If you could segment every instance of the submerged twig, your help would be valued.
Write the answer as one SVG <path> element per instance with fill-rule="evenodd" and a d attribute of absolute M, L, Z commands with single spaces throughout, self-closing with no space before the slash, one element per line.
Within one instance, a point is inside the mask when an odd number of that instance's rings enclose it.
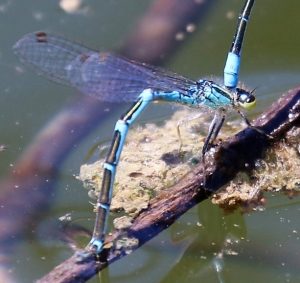
<path fill-rule="evenodd" d="M 187 0 L 183 1 L 179 0 L 156 0 L 150 7 L 140 20 L 132 33 L 128 37 L 128 41 L 132 43 L 125 45 L 121 52 L 125 57 L 134 59 L 142 62 L 161 63 L 165 59 L 166 55 L 170 56 L 170 51 L 175 51 L 182 41 L 177 38 L 185 37 L 190 32 L 188 24 L 194 29 L 195 27 L 194 23 L 206 12 L 208 5 L 212 5 L 214 1 L 203 1 Z"/>
<path fill-rule="evenodd" d="M 290 91 L 277 101 L 270 108 L 254 121 L 253 125 L 263 130 L 267 134 L 265 135 L 252 128 L 247 128 L 218 146 L 214 155 L 210 155 L 205 165 L 201 163 L 178 183 L 156 197 L 152 199 L 148 208 L 140 213 L 134 220 L 132 226 L 124 231 L 116 231 L 107 239 L 110 241 L 116 240 L 126 232 L 126 237 L 137 239 L 136 245 L 130 249 L 133 251 L 154 237 L 163 230 L 170 226 L 180 216 L 196 204 L 207 198 L 230 180 L 240 171 L 254 167 L 255 159 L 262 158 L 266 150 L 271 147 L 284 137 L 291 128 L 300 126 L 300 87 Z M 39 280 L 39 282 L 83 282 L 87 280 L 97 273 L 101 269 L 128 254 L 126 248 L 115 249 L 111 248 L 103 251 L 101 258 L 107 257 L 107 262 L 101 262 L 92 254 L 84 261 L 78 262 L 78 256 L 74 255 L 70 258 L 58 266 L 46 276 Z"/>

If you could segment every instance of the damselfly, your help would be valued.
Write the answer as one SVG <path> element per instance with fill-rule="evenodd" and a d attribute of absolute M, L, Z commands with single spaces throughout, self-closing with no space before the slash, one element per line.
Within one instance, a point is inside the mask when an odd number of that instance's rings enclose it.
<path fill-rule="evenodd" d="M 112 143 L 104 165 L 104 172 L 101 191 L 98 197 L 96 208 L 97 212 L 93 236 L 87 248 L 92 251 L 98 253 L 103 249 L 116 170 L 129 127 L 147 106 L 153 101 L 165 101 L 174 102 L 197 108 L 204 106 L 215 109 L 215 115 L 209 129 L 202 152 L 203 156 L 216 138 L 221 128 L 225 118 L 226 110 L 230 108 L 236 109 L 249 126 L 250 124 L 239 108 L 252 108 L 255 104 L 255 98 L 253 94 L 243 89 L 237 87 L 240 62 L 240 56 L 245 30 L 254 0 L 247 0 L 240 15 L 234 39 L 228 55 L 224 71 L 224 86 L 209 80 L 202 80 L 194 81 L 159 68 L 136 62 L 108 53 L 94 51 L 60 37 L 41 32 L 28 34 L 21 38 L 14 46 L 15 53 L 26 63 L 32 66 L 41 73 L 52 80 L 75 87 L 85 94 L 93 96 L 100 100 L 119 103 L 124 102 L 134 102 L 133 106 L 116 122 Z"/>

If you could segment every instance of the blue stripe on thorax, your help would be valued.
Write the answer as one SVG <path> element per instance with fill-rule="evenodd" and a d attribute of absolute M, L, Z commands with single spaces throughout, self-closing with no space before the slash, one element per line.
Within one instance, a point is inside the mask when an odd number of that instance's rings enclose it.
<path fill-rule="evenodd" d="M 201 80 L 203 81 L 199 81 L 200 86 L 202 83 L 202 90 L 203 94 L 202 103 L 207 106 L 214 109 L 221 107 L 224 107 L 229 106 L 233 104 L 233 96 L 231 92 L 225 88 L 210 81 L 205 81 Z"/>
<path fill-rule="evenodd" d="M 225 107 L 233 104 L 233 96 L 231 92 L 225 88 L 210 81 L 206 80 L 200 80 L 196 84 L 191 86 L 188 94 L 184 94 L 179 91 L 166 92 L 154 91 L 153 94 L 153 100 L 160 100 L 172 102 L 175 102 L 193 107 L 197 107 L 203 105 L 208 107 L 214 109 L 221 107 Z"/>

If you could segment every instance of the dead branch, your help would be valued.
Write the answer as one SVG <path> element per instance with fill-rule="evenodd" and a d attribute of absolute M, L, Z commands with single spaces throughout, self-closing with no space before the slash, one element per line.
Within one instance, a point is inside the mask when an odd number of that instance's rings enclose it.
<path fill-rule="evenodd" d="M 263 130 L 265 135 L 252 128 L 247 128 L 224 142 L 217 146 L 215 154 L 209 156 L 205 164 L 201 163 L 190 173 L 178 183 L 152 200 L 148 208 L 139 214 L 135 219 L 132 226 L 127 231 L 114 231 L 107 241 L 112 241 L 117 239 L 126 232 L 126 236 L 134 238 L 138 240 L 138 245 L 132 248 L 132 251 L 137 249 L 169 226 L 184 213 L 196 204 L 205 199 L 224 185 L 230 180 L 239 172 L 253 167 L 254 163 L 257 158 L 263 158 L 265 150 L 273 146 L 286 135 L 289 130 L 300 125 L 300 86 L 297 89 L 291 90 L 284 95 L 259 117 L 254 121 L 253 125 Z M 91 254 L 83 261 L 79 262 L 77 255 L 74 255 L 51 271 L 49 274 L 39 280 L 38 282 L 84 282 L 92 277 L 100 270 L 117 260 L 127 255 L 126 249 L 117 249 L 111 248 L 104 250 L 100 256 L 100 260 Z"/>

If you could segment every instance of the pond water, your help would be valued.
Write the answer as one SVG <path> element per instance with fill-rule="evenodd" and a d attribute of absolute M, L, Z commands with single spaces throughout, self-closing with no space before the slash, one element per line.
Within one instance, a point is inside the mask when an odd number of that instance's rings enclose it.
<path fill-rule="evenodd" d="M 208 200 L 193 208 L 168 229 L 131 255 L 110 266 L 104 282 L 266 282 L 299 282 L 300 202 L 298 197 L 291 199 L 277 192 L 266 194 L 267 204 L 265 209 L 247 214 L 236 213 L 226 214 Z M 44 30 L 59 34 L 98 50 L 118 50 L 124 42 L 152 1 L 83 0 L 78 13 L 68 13 L 59 5 L 59 1 L 11 0 L 0 0 L 0 32 L 1 36 L 0 53 L 0 115 L 1 143 L 7 148 L 1 152 L 0 175 L 4 181 L 22 154 L 33 142 L 35 138 L 64 107 L 80 97 L 73 89 L 50 82 L 25 68 L 13 54 L 11 47 L 24 34 L 38 30 Z M 274 101 L 285 91 L 300 84 L 300 68 L 299 1 L 264 0 L 256 1 L 244 44 L 240 79 L 249 87 L 256 90 L 258 106 L 249 116 L 253 118 Z M 99 126 L 82 140 L 74 144 L 59 170 L 59 177 L 51 194 L 54 199 L 49 208 L 41 214 L 34 230 L 26 231 L 24 238 L 14 249 L 13 261 L 9 268 L 11 277 L 18 282 L 31 282 L 43 275 L 72 254 L 64 244 L 56 240 L 45 238 L 45 229 L 63 215 L 70 212 L 78 224 L 92 227 L 92 221 L 87 218 L 94 216 L 86 191 L 75 177 L 79 172 L 80 165 L 96 156 L 89 158 L 89 152 L 96 143 L 106 145 L 110 139 L 115 121 L 128 105 L 110 105 L 113 109 L 99 122 Z M 231 42 L 237 15 L 244 1 L 232 0 L 217 0 L 212 2 L 193 33 L 186 34 L 179 48 L 164 63 L 164 67 L 191 78 L 222 76 L 225 58 Z M 164 121 L 173 111 L 173 106 L 164 105 L 150 107 L 140 119 L 139 123 Z M 90 282 L 99 282 L 97 277 Z"/>

